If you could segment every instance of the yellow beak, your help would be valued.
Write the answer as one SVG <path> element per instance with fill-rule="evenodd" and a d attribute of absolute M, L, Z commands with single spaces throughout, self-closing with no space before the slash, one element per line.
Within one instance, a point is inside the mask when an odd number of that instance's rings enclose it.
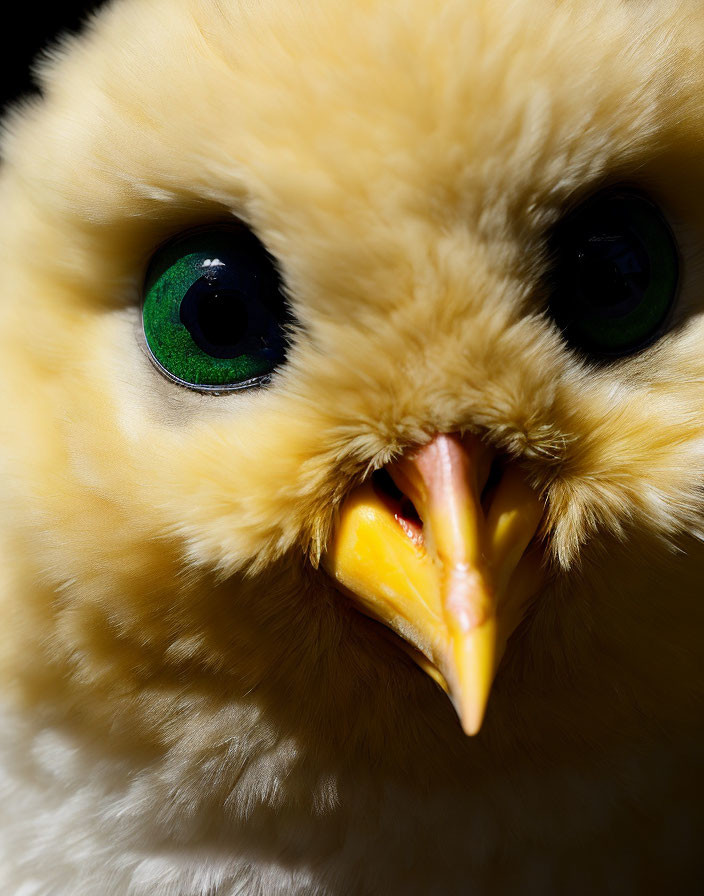
<path fill-rule="evenodd" d="M 540 551 L 531 544 L 544 510 L 538 496 L 526 483 L 517 467 L 507 466 L 481 501 L 494 457 L 491 449 L 474 436 L 438 434 L 426 445 L 407 454 L 386 468 L 386 485 L 369 480 L 350 494 L 343 503 L 334 535 L 323 560 L 324 567 L 363 610 L 401 636 L 413 658 L 450 694 L 466 734 L 475 734 L 481 726 L 493 679 L 511 633 L 520 622 L 531 597 L 539 590 L 542 580 Z"/>

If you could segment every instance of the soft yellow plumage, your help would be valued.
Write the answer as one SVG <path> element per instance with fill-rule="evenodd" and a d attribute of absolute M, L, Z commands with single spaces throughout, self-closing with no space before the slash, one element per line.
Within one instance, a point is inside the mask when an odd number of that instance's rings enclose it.
<path fill-rule="evenodd" d="M 342 0 L 119 0 L 42 68 L 45 99 L 18 110 L 8 121 L 1 186 L 1 615 L 0 889 L 7 894 L 131 894 L 564 893 L 689 891 L 700 878 L 704 596 L 704 324 L 702 320 L 704 19 L 698 2 Z M 336 591 L 320 565 L 342 499 L 372 471 L 437 433 L 473 432 L 517 462 L 547 505 L 543 528 L 551 577 L 507 647 L 480 735 L 466 738 L 444 693 L 372 622 Z M 178 232 L 234 216 L 247 222 L 278 261 L 299 326 L 286 362 L 266 388 L 216 395 L 187 390 L 162 377 L 147 358 L 140 309 L 144 270 L 157 247 Z M 680 244 L 682 283 L 671 330 L 644 352 L 599 366 L 569 348 L 545 309 L 546 232 L 580 199 L 614 182 L 634 184 L 660 203 Z"/>

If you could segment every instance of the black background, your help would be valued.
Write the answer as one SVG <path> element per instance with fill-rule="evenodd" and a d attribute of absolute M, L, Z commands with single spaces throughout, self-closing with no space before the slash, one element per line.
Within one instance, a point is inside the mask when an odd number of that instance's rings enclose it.
<path fill-rule="evenodd" d="M 0 87 L 0 106 L 4 107 L 15 98 L 36 90 L 31 81 L 30 68 L 33 60 L 40 50 L 53 42 L 57 36 L 65 32 L 78 30 L 89 13 L 101 5 L 100 0 L 91 3 L 72 0 L 57 0 L 43 4 L 44 8 L 40 12 L 39 5 L 29 0 L 12 0 L 5 5 L 9 10 L 3 23 L 3 48 L 2 79 Z"/>

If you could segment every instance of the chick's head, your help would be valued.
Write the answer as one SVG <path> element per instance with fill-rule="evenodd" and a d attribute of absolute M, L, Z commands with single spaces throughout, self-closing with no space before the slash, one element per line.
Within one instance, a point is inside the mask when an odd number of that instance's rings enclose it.
<path fill-rule="evenodd" d="M 222 3 L 206 0 L 120 0 L 78 39 L 65 42 L 40 67 L 44 98 L 18 108 L 7 124 L 0 232 L 3 246 L 2 360 L 5 577 L 2 661 L 16 685 L 16 696 L 150 749 L 239 733 L 262 742 L 281 730 L 320 751 L 344 742 L 350 753 L 387 750 L 389 730 L 471 751 L 444 695 L 333 583 L 325 562 L 345 499 L 373 474 L 444 435 L 480 442 L 517 470 L 541 502 L 539 541 L 545 578 L 508 644 L 481 737 L 507 744 L 550 736 L 587 740 L 596 719 L 619 719 L 620 731 L 679 718 L 678 708 L 699 693 L 690 628 L 703 621 L 695 586 L 701 575 L 704 367 L 701 303 L 702 187 L 701 27 L 669 4 L 515 2 L 404 2 Z M 232 226 L 249 228 L 275 261 L 287 307 L 286 354 L 266 383 L 235 391 L 189 389 L 169 379 L 151 361 L 141 322 L 144 284 L 151 259 L 182 234 Z M 566 337 L 551 311 L 556 233 L 574 210 L 610 190 L 635 191 L 657 204 L 679 247 L 679 293 L 674 310 L 650 345 L 620 357 L 602 357 Z"/>

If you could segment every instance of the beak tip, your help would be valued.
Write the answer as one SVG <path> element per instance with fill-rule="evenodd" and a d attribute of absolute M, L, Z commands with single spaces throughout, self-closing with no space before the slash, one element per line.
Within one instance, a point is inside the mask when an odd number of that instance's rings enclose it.
<path fill-rule="evenodd" d="M 472 736 L 477 734 L 482 726 L 499 657 L 497 653 L 497 628 L 495 619 L 491 618 L 470 633 L 455 637 L 454 652 L 454 668 L 450 673 L 450 692 L 463 729 L 467 735 Z"/>
<path fill-rule="evenodd" d="M 481 720 L 477 722 L 473 720 L 472 724 L 467 724 L 467 721 L 462 722 L 462 728 L 465 734 L 471 737 L 475 736 L 479 733 L 481 726 Z"/>
<path fill-rule="evenodd" d="M 455 708 L 465 735 L 474 736 L 478 734 L 482 726 L 485 716 L 488 699 L 488 692 L 485 699 L 459 705 L 455 702 Z"/>

